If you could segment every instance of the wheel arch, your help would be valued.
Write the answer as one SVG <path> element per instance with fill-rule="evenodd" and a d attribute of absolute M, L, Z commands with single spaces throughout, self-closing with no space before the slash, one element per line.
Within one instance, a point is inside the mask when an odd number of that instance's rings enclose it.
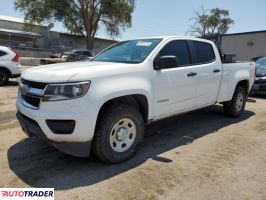
<path fill-rule="evenodd" d="M 250 86 L 249 84 L 249 80 L 245 79 L 241 80 L 240 79 L 236 85 L 235 89 L 236 91 L 236 88 L 240 86 L 244 88 L 246 92 L 247 96 L 248 95 Z"/>
<path fill-rule="evenodd" d="M 9 76 L 11 76 L 11 71 L 5 67 L 1 66 L 0 65 L 0 70 L 2 70 L 8 73 Z"/>
<path fill-rule="evenodd" d="M 135 107 L 139 110 L 142 116 L 145 123 L 147 123 L 148 122 L 150 109 L 149 108 L 148 98 L 145 95 L 141 94 L 128 94 L 130 95 L 125 95 L 112 98 L 109 99 L 104 102 L 100 108 L 99 113 L 98 111 L 97 123 L 99 119 L 103 114 L 103 113 L 107 111 L 112 105 L 122 103 L 134 106 Z"/>
<path fill-rule="evenodd" d="M 237 80 L 233 83 L 227 83 L 226 87 L 222 88 L 222 89 L 220 88 L 217 102 L 221 103 L 225 103 L 226 102 L 231 101 L 231 98 L 232 99 L 237 87 L 241 86 L 245 89 L 247 96 L 251 88 L 249 80 L 250 79 L 244 78 L 243 79 Z"/>

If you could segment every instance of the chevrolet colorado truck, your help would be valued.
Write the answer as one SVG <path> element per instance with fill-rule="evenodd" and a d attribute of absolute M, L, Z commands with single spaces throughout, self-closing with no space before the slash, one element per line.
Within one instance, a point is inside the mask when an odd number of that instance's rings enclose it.
<path fill-rule="evenodd" d="M 255 66 L 254 62 L 240 63 L 223 63 L 219 52 L 214 43 L 210 41 L 196 38 L 171 36 L 173 37 L 158 37 L 125 41 L 119 42 L 101 52 L 90 61 L 55 64 L 31 68 L 25 71 L 22 75 L 19 87 L 17 103 L 17 117 L 25 133 L 29 136 L 36 136 L 44 139 L 61 151 L 71 155 L 84 157 L 89 156 L 91 149 L 103 162 L 116 163 L 129 159 L 135 152 L 143 137 L 145 124 L 190 111 L 213 105 L 217 103 L 223 104 L 225 114 L 232 117 L 240 117 L 244 110 L 248 94 L 253 85 L 255 73 Z"/>

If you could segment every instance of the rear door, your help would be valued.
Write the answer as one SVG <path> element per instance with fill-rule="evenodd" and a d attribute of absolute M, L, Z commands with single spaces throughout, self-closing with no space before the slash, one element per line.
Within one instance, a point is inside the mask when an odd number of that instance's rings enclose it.
<path fill-rule="evenodd" d="M 216 103 L 222 76 L 222 66 L 220 60 L 216 58 L 215 54 L 214 49 L 211 43 L 199 41 L 194 40 L 196 41 L 190 41 L 189 43 L 191 51 L 193 65 L 197 66 L 198 70 L 198 82 L 197 95 L 196 106 L 202 106 Z"/>
<path fill-rule="evenodd" d="M 163 69 L 155 71 L 155 102 L 155 116 L 160 118 L 160 116 L 169 115 L 188 109 L 195 107 L 196 101 L 196 92 L 198 77 L 195 71 L 194 66 L 191 65 L 191 59 L 188 45 L 186 40 L 175 40 L 171 41 L 164 46 L 156 58 L 157 59 L 162 56 L 176 56 L 179 63 L 178 67 L 175 68 Z"/>

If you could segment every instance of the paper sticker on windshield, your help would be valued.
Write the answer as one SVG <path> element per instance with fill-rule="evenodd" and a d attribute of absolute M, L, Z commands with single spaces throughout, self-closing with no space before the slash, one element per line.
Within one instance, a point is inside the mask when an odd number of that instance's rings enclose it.
<path fill-rule="evenodd" d="M 143 46 L 147 47 L 151 45 L 153 43 L 151 42 L 137 41 L 139 42 L 135 45 L 138 46 Z"/>

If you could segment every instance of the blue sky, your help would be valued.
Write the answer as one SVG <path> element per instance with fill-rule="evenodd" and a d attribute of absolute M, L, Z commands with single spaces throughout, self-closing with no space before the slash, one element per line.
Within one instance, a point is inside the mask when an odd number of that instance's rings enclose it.
<path fill-rule="evenodd" d="M 229 29 L 229 33 L 243 32 L 248 31 L 266 30 L 266 0 L 187 0 L 183 1 L 179 0 L 136 0 L 136 7 L 134 13 L 133 13 L 132 28 L 122 31 L 121 36 L 117 39 L 126 39 L 160 35 L 184 35 L 189 28 L 191 22 L 190 20 L 196 10 L 200 10 L 201 5 L 208 9 L 217 7 L 229 10 L 231 18 L 235 20 L 235 24 Z M 13 4 L 14 0 L 0 0 L 0 15 L 4 15 L 16 17 L 24 17 L 19 12 L 15 10 Z M 65 31 L 63 27 L 59 24 L 56 23 L 55 30 L 61 31 Z M 108 38 L 104 31 L 100 29 L 98 36 L 101 37 Z"/>

